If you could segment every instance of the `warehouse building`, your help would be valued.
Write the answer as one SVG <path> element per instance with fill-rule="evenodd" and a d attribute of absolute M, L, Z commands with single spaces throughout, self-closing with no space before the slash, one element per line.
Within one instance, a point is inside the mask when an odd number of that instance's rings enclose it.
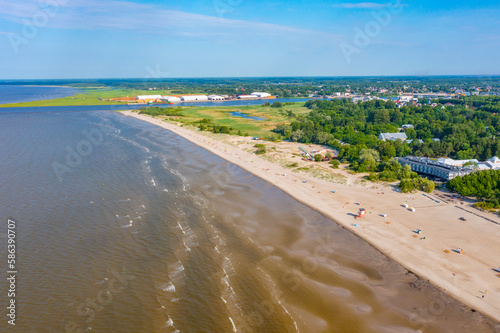
<path fill-rule="evenodd" d="M 259 92 L 255 92 L 250 95 L 253 96 L 254 96 L 258 98 L 266 98 L 271 97 L 271 94 L 267 93 Z"/>
<path fill-rule="evenodd" d="M 209 95 L 208 98 L 208 100 L 215 101 L 222 101 L 226 99 L 222 96 L 216 95 Z"/>
<path fill-rule="evenodd" d="M 176 96 L 163 96 L 162 99 L 170 103 L 180 103 L 182 101 L 181 98 L 180 98 Z"/>
<path fill-rule="evenodd" d="M 208 101 L 208 97 L 205 95 L 189 95 L 185 96 L 181 96 L 181 100 L 184 102 L 199 102 Z"/>
<path fill-rule="evenodd" d="M 260 98 L 254 95 L 240 95 L 236 97 L 239 99 L 257 99 Z"/>
<path fill-rule="evenodd" d="M 162 101 L 162 96 L 160 95 L 139 95 L 134 99 L 138 102 L 146 103 L 153 102 L 158 102 Z"/>

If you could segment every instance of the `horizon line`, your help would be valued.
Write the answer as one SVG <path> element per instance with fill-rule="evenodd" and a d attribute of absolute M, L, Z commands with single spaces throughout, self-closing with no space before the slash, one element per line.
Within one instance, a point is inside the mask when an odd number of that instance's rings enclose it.
<path fill-rule="evenodd" d="M 289 78 L 420 78 L 443 77 L 491 77 L 500 78 L 500 74 L 428 74 L 422 75 L 413 74 L 409 75 L 353 75 L 331 76 L 320 76 L 316 75 L 308 76 L 224 76 L 216 77 L 218 76 L 188 77 L 176 77 L 154 78 L 129 77 L 117 78 L 96 77 L 92 78 L 60 78 L 16 79 L 0 79 L 0 83 L 18 81 L 48 81 L 89 80 L 134 80 L 158 82 L 169 80 L 188 79 L 244 79 Z"/>

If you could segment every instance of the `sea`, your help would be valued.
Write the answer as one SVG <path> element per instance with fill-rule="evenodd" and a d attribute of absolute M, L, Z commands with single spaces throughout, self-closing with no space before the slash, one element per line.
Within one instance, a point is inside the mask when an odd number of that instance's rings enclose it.
<path fill-rule="evenodd" d="M 73 94 L 77 94 L 82 92 L 81 90 L 70 87 L 60 86 L 41 86 L 19 85 L 0 85 L 0 104 L 16 103 L 52 99 L 70 96 Z"/>
<path fill-rule="evenodd" d="M 82 110 L 58 107 L 35 110 L 29 108 L 0 114 L 0 269 L 4 277 L 0 282 L 0 332 L 108 332 L 112 333 L 175 332 L 494 332 L 493 324 L 480 314 L 464 306 L 407 270 L 331 220 L 295 200 L 281 190 L 219 157 L 160 127 L 98 107 Z M 43 92 L 18 86 L 18 92 L 10 92 L 10 98 L 20 100 Z M 51 88 L 39 88 L 49 95 Z"/>

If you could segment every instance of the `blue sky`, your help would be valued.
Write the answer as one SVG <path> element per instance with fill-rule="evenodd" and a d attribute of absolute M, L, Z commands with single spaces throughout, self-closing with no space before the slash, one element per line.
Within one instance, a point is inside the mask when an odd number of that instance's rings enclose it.
<path fill-rule="evenodd" d="M 354 76 L 377 75 L 500 75 L 500 4 L 496 1 L 471 2 L 467 1 L 392 0 L 388 2 L 362 1 L 304 1 L 216 0 L 179 1 L 139 0 L 120 1 L 98 0 L 24 0 L 18 3 L 8 0 L 0 0 L 0 79 L 109 78 L 283 76 Z"/>

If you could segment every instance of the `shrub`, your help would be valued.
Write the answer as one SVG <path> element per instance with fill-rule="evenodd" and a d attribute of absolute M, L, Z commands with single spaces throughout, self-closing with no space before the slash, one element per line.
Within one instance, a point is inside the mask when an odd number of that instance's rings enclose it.
<path fill-rule="evenodd" d="M 225 126 L 213 125 L 213 133 L 217 133 L 230 134 L 231 128 L 227 126 Z"/>
<path fill-rule="evenodd" d="M 419 190 L 424 191 L 428 193 L 432 193 L 435 187 L 435 183 L 433 181 L 429 180 L 426 178 L 412 178 L 408 179 L 402 179 L 399 185 L 400 190 L 405 193 L 414 192 L 415 190 Z"/>
<path fill-rule="evenodd" d="M 280 142 L 281 140 L 281 136 L 277 134 L 272 134 L 263 138 L 267 141 L 276 142 Z"/>
<path fill-rule="evenodd" d="M 259 154 L 265 154 L 267 152 L 266 147 L 264 144 L 255 144 L 254 147 L 257 148 L 256 152 L 254 153 Z"/>
<path fill-rule="evenodd" d="M 334 169 L 338 169 L 340 164 L 341 163 L 337 160 L 334 160 L 329 163 L 329 164 L 333 165 L 331 167 Z"/>

